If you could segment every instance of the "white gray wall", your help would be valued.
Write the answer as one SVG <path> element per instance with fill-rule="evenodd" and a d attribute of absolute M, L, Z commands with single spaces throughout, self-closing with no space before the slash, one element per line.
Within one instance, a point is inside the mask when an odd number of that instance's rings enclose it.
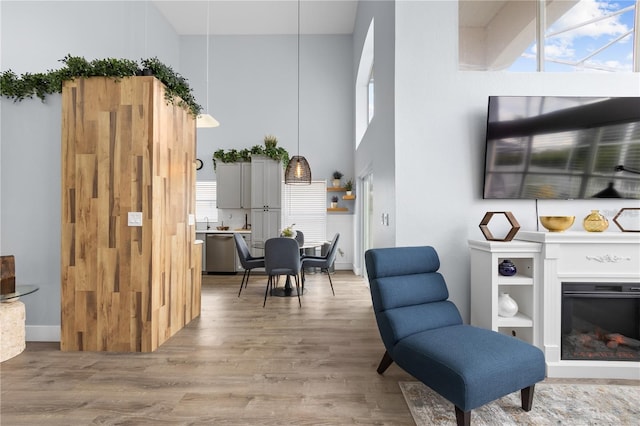
<path fill-rule="evenodd" d="M 213 152 L 219 149 L 243 149 L 262 144 L 265 134 L 272 134 L 278 137 L 278 146 L 284 147 L 292 156 L 298 153 L 297 36 L 270 36 L 211 36 L 209 44 L 209 112 L 221 123 L 220 127 L 211 129 L 198 129 L 198 156 L 206 163 L 196 176 L 202 180 L 215 180 L 212 162 Z M 331 179 L 331 173 L 336 169 L 352 174 L 354 153 L 352 147 L 353 103 L 351 73 L 352 37 L 348 35 L 329 36 L 302 36 L 300 42 L 300 141 L 299 152 L 310 162 L 313 180 Z M 206 109 L 206 38 L 202 36 L 183 36 L 180 45 L 181 67 L 192 86 L 196 97 Z"/>
<path fill-rule="evenodd" d="M 537 230 L 536 203 L 531 200 L 482 200 L 484 158 L 484 140 L 488 95 L 628 96 L 640 96 L 640 78 L 637 73 L 543 73 L 465 72 L 457 70 L 457 2 L 441 1 L 398 1 L 396 5 L 395 62 L 396 129 L 395 133 L 396 225 L 396 245 L 433 245 L 440 254 L 443 273 L 446 277 L 451 295 L 468 321 L 469 315 L 469 268 L 468 239 L 483 239 L 478 225 L 486 211 L 512 211 L 524 230 Z M 627 200 L 583 200 L 579 201 L 539 201 L 538 215 L 575 215 L 577 219 L 573 229 L 582 232 L 582 219 L 593 209 L 601 209 L 610 219 L 621 207 L 640 207 L 640 202 Z M 608 232 L 620 232 L 612 222 Z"/>
<path fill-rule="evenodd" d="M 374 190 L 373 211 L 373 226 L 372 246 L 377 247 L 395 246 L 396 232 L 398 224 L 396 211 L 399 206 L 396 197 L 396 164 L 395 128 L 397 117 L 395 110 L 397 101 L 395 97 L 395 35 L 396 27 L 394 1 L 373 0 L 359 2 L 354 33 L 354 64 L 353 81 L 355 85 L 356 74 L 362 49 L 371 20 L 374 19 L 374 95 L 375 113 L 356 151 L 355 165 L 356 175 L 361 178 L 368 173 L 372 173 Z M 390 214 L 389 226 L 382 225 L 379 219 L 383 213 Z M 356 268 L 364 272 L 361 256 L 356 256 Z M 358 250 L 362 251 L 359 236 L 355 243 Z M 412 203 L 401 208 L 412 208 Z"/>
<path fill-rule="evenodd" d="M 3 98 L 0 103 L 0 253 L 4 255 L 15 254 L 17 279 L 19 283 L 34 284 L 40 287 L 40 291 L 20 299 L 26 304 L 27 340 L 54 340 L 59 337 L 60 311 L 60 280 L 61 102 L 61 95 L 51 95 L 43 104 L 39 99 L 27 100 L 17 103 Z M 60 67 L 59 59 L 69 54 L 90 59 L 109 57 L 127 58 L 136 60 L 156 56 L 179 72 L 179 40 L 164 18 L 147 2 L 61 2 L 1 1 L 1 21 L 0 70 L 11 69 L 18 74 L 26 72 L 42 72 Z"/>

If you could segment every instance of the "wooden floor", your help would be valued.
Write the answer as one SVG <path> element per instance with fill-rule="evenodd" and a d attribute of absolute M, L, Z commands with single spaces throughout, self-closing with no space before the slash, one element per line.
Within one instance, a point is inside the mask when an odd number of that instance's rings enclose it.
<path fill-rule="evenodd" d="M 332 296 L 326 274 L 309 274 L 301 309 L 296 298 L 270 297 L 262 308 L 266 277 L 255 275 L 239 299 L 237 295 L 241 276 L 203 276 L 202 315 L 151 354 L 120 353 L 60 352 L 58 343 L 28 343 L 26 352 L 0 365 L 1 392 L 0 424 L 5 425 L 214 425 L 294 425 L 414 425 L 398 385 L 399 381 L 413 379 L 393 364 L 382 377 L 375 372 L 383 351 L 372 310 L 366 281 L 350 273 L 339 271 L 333 277 L 336 296 Z"/>

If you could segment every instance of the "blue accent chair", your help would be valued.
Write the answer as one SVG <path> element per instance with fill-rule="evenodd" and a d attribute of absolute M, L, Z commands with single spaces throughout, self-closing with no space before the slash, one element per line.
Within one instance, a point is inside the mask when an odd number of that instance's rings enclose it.
<path fill-rule="evenodd" d="M 544 356 L 541 350 L 534 346 L 510 336 L 493 331 L 464 324 L 457 308 L 448 298 L 449 294 L 443 277 L 438 271 L 440 264 L 439 257 L 433 247 L 426 246 L 371 249 L 364 254 L 375 316 L 382 340 L 386 350 L 377 371 L 380 375 L 394 362 L 404 370 L 454 404 L 458 425 L 470 425 L 471 410 L 516 391 L 521 391 L 522 409 L 531 411 L 535 383 L 544 380 L 546 371 Z"/>

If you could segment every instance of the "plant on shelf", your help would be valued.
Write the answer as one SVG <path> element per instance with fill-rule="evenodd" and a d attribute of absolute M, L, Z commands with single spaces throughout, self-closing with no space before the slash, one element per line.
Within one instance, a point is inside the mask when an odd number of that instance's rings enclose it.
<path fill-rule="evenodd" d="M 270 135 L 266 135 L 264 138 L 264 144 L 266 149 L 268 149 L 275 148 L 278 142 L 278 140 L 276 136 Z"/>
<path fill-rule="evenodd" d="M 344 189 L 345 187 L 346 195 L 352 195 L 353 183 L 351 179 L 349 179 L 345 184 Z"/>
<path fill-rule="evenodd" d="M 83 57 L 73 56 L 69 54 L 59 61 L 65 64 L 62 68 L 41 73 L 25 73 L 19 76 L 10 70 L 0 73 L 0 95 L 9 98 L 13 98 L 15 102 L 36 96 L 44 101 L 47 95 L 61 93 L 64 81 L 99 76 L 113 78 L 116 82 L 123 78 L 144 74 L 142 69 L 147 69 L 166 86 L 165 99 L 168 103 L 187 108 L 194 118 L 201 112 L 202 108 L 196 101 L 186 79 L 176 72 L 170 67 L 162 63 L 156 58 L 142 59 L 140 63 L 127 59 L 107 58 L 88 61 Z"/>
<path fill-rule="evenodd" d="M 340 187 L 342 177 L 344 176 L 342 172 L 335 170 L 332 175 L 333 177 L 333 187 Z"/>
<path fill-rule="evenodd" d="M 250 149 L 244 149 L 240 150 L 232 149 L 227 150 L 221 149 L 214 152 L 213 156 L 214 170 L 216 169 L 217 161 L 221 161 L 223 163 L 229 163 L 247 161 L 251 161 L 251 155 L 260 155 L 265 156 L 274 160 L 279 161 L 283 164 L 283 168 L 285 168 L 289 161 L 289 154 L 287 150 L 281 147 L 277 147 L 277 137 L 268 134 L 264 139 L 264 145 L 255 145 Z"/>
<path fill-rule="evenodd" d="M 331 200 L 331 208 L 337 208 L 338 204 L 338 202 L 339 198 L 337 196 L 333 196 Z"/>

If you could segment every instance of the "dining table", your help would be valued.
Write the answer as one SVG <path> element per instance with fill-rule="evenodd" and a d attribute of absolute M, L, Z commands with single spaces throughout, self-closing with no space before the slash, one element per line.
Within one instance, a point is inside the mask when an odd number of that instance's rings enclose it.
<path fill-rule="evenodd" d="M 297 297 L 297 292 L 293 287 L 291 281 L 290 276 L 287 276 L 286 281 L 284 287 L 277 287 L 272 289 L 270 294 L 273 296 L 284 297 Z M 303 252 L 312 249 L 316 250 L 318 248 L 329 242 L 325 241 L 306 241 L 299 247 Z M 264 249 L 264 244 L 256 243 L 253 247 Z M 303 256 L 302 252 L 300 256 Z"/>

